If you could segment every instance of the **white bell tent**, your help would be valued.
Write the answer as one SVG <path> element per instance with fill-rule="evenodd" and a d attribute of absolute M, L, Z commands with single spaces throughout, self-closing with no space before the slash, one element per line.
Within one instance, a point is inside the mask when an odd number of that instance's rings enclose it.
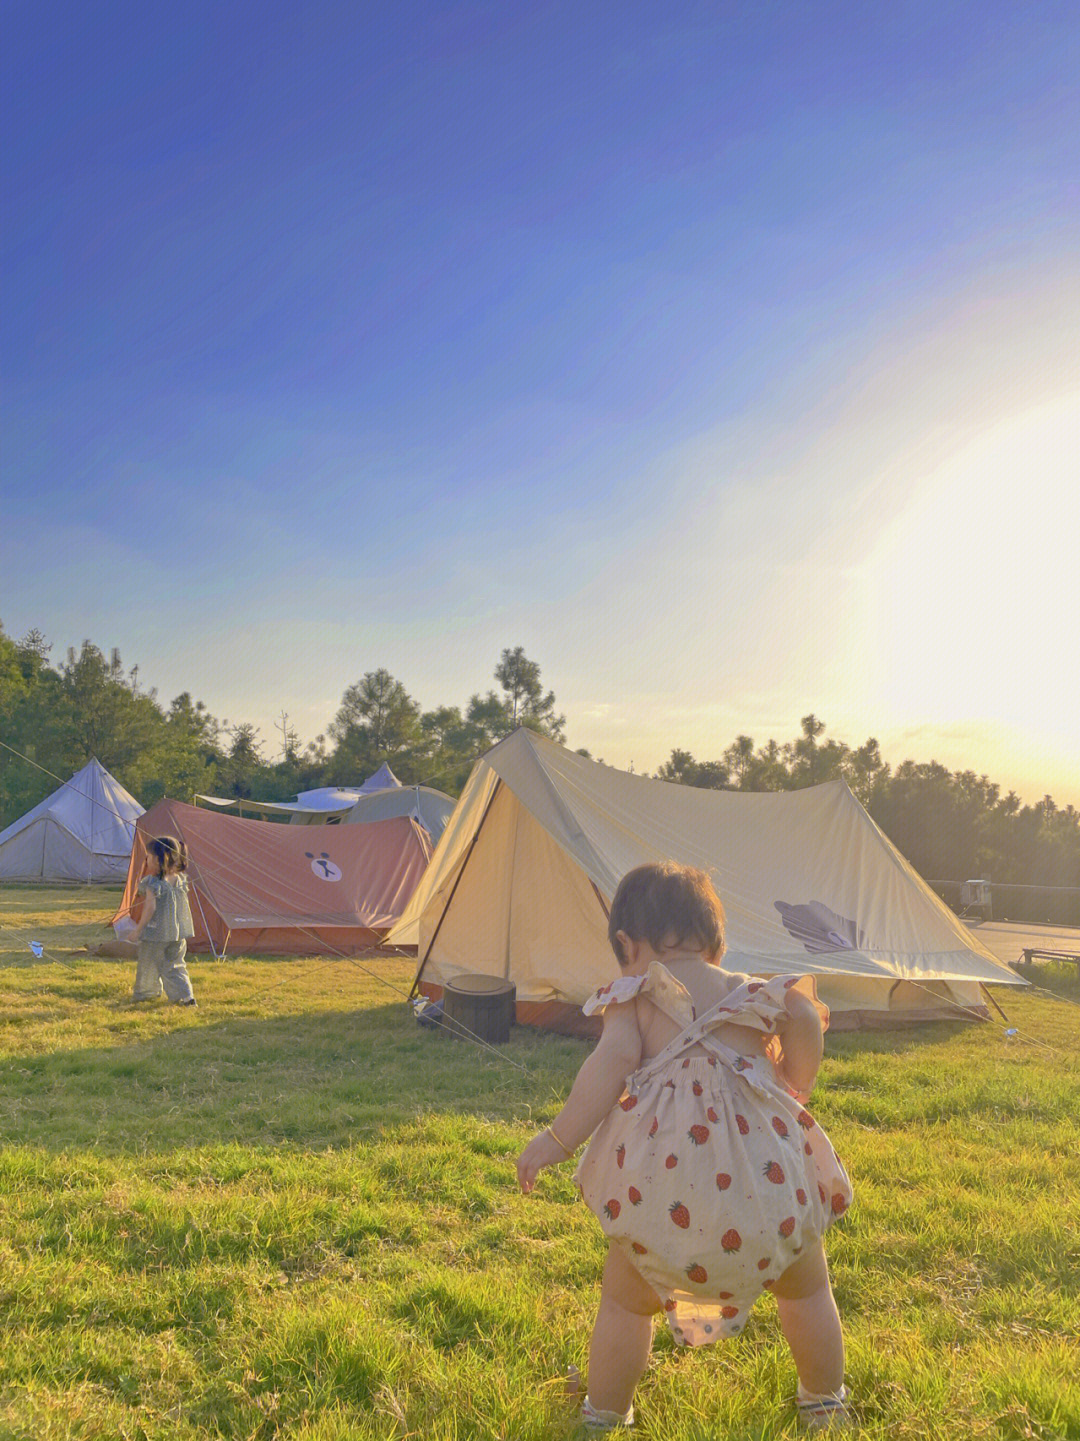
<path fill-rule="evenodd" d="M 93 759 L 71 779 L 0 833 L 0 879 L 10 881 L 122 883 L 126 875 L 134 837 L 135 820 L 143 813 L 143 808 L 97 760 Z"/>
<path fill-rule="evenodd" d="M 671 858 L 710 872 L 728 917 L 725 969 L 766 975 L 812 973 L 839 1029 L 986 1014 L 981 987 L 986 983 L 1019 984 L 1017 976 L 985 950 L 904 860 L 841 780 L 791 792 L 755 793 L 696 789 L 625 773 L 586 759 L 524 728 L 497 745 L 476 764 L 429 867 L 388 943 L 417 947 L 419 987 L 431 995 L 460 973 L 484 971 L 516 982 L 519 1019 L 568 1030 L 586 1030 L 578 1009 L 592 991 L 619 973 L 606 936 L 608 907 L 621 876 L 639 864 Z"/>

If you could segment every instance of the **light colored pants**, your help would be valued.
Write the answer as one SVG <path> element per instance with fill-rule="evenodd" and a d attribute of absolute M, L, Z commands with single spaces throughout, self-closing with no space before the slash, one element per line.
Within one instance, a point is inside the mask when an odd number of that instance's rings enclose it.
<path fill-rule="evenodd" d="M 136 973 L 133 996 L 134 1001 L 155 999 L 163 990 L 170 1001 L 181 1002 L 193 999 L 193 991 L 185 963 L 186 940 L 181 939 L 170 943 L 139 942 Z"/>

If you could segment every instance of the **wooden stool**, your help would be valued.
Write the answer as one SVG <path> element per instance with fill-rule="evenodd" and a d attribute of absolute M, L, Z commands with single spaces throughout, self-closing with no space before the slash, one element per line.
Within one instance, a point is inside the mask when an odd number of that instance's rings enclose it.
<path fill-rule="evenodd" d="M 474 1037 L 493 1043 L 507 1042 L 513 1021 L 516 996 L 516 984 L 502 978 L 479 973 L 465 973 L 443 984 L 443 1025 L 446 1030 L 464 1038 Z"/>

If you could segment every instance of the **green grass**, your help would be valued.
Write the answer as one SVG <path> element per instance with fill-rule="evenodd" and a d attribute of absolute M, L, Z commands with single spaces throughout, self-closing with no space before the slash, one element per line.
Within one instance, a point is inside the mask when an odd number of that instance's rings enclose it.
<path fill-rule="evenodd" d="M 129 1004 L 133 963 L 82 958 L 73 949 L 101 937 L 114 892 L 0 888 L 0 1434 L 2 1440 L 367 1441 L 406 1437 L 554 1441 L 578 1434 L 560 1379 L 584 1359 L 598 1292 L 603 1239 L 562 1167 L 528 1199 L 517 1194 L 512 1161 L 532 1128 L 556 1113 L 586 1048 L 519 1028 L 504 1051 L 527 1071 L 447 1037 L 421 1032 L 386 982 L 407 991 L 412 966 L 395 958 L 370 961 L 375 977 L 344 961 L 193 960 L 199 1010 Z M 814 1105 L 853 1175 L 857 1205 L 828 1241 L 863 1437 L 956 1440 L 1080 1437 L 1080 1072 L 1078 987 L 1059 976 L 1060 999 L 1008 995 L 1009 1022 L 1055 1049 L 984 1026 L 831 1038 Z M 767 1296 L 738 1341 L 684 1355 L 661 1333 L 639 1395 L 640 1434 L 672 1441 L 763 1441 L 796 1435 L 789 1406 L 794 1376 Z M 53 960 L 34 960 L 28 940 L 43 940 Z"/>

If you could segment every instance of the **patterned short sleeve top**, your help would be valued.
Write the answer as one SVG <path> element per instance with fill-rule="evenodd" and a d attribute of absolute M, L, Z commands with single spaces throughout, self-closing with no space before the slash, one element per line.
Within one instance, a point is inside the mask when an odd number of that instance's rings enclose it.
<path fill-rule="evenodd" d="M 186 875 L 181 875 L 174 881 L 168 881 L 159 876 L 144 877 L 139 883 L 138 890 L 140 894 L 153 894 L 156 902 L 154 914 L 142 934 L 142 940 L 156 944 L 166 944 L 191 937 L 194 931 L 188 895 L 188 881 Z"/>

